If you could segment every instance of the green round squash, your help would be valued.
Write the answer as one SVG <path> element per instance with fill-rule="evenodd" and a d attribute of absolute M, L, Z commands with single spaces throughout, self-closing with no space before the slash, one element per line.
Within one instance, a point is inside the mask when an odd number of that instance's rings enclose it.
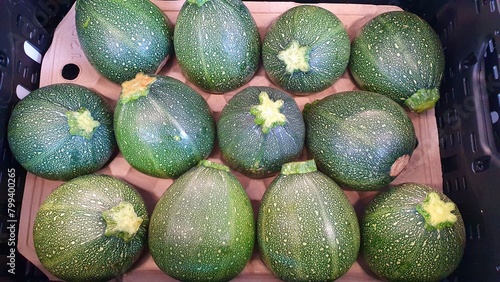
<path fill-rule="evenodd" d="M 361 252 L 365 261 L 371 270 L 381 278 L 391 281 L 440 281 L 446 278 L 458 267 L 464 252 L 466 236 L 463 221 L 459 211 L 454 203 L 445 195 L 426 185 L 414 183 L 404 183 L 379 193 L 367 206 L 361 224 Z"/>
<path fill-rule="evenodd" d="M 11 114 L 9 121 L 7 134 L 9 146 L 16 160 L 28 171 L 38 176 L 52 180 L 68 180 L 77 176 L 95 172 L 104 166 L 112 156 L 116 145 L 113 129 L 113 114 L 107 102 L 95 92 L 85 87 L 74 84 L 53 84 L 36 89 L 16 105 Z"/>
<path fill-rule="evenodd" d="M 162 10 L 149 0 L 133 0 L 123 1 L 101 0 L 77 0 L 75 8 L 75 21 L 77 34 L 82 50 L 92 66 L 102 75 L 111 81 L 119 84 L 133 78 L 139 72 L 154 74 L 163 66 L 173 52 L 173 25 Z"/>
<path fill-rule="evenodd" d="M 124 274 L 138 258 L 142 252 L 147 240 L 147 228 L 149 221 L 145 204 L 140 194 L 133 188 L 119 179 L 105 175 L 90 174 L 78 177 L 64 183 L 51 192 L 43 201 L 34 219 L 33 236 L 34 245 L 37 256 L 44 267 L 55 276 L 66 281 L 106 281 Z"/>
<path fill-rule="evenodd" d="M 320 7 L 311 5 L 299 5 L 288 10 L 279 16 L 270 26 L 263 40 L 262 47 L 262 56 L 264 69 L 272 82 L 285 90 L 298 95 L 304 95 L 322 91 L 334 84 L 346 70 L 350 54 L 350 40 L 346 30 L 339 18 L 330 11 Z"/>
<path fill-rule="evenodd" d="M 152 257 L 159 268 L 164 272 L 175 279 L 183 281 L 228 281 L 238 275 L 250 260 L 253 251 L 255 231 L 254 215 L 250 200 L 237 178 L 231 174 L 227 166 L 203 159 L 203 161 L 174 181 L 172 185 L 166 190 L 157 203 L 152 214 L 149 230 L 149 246 Z"/>
<path fill-rule="evenodd" d="M 350 268 L 357 258 L 360 245 L 360 232 L 356 214 L 348 199 L 341 188 L 333 180 L 317 170 L 313 159 L 305 162 L 294 162 L 285 164 L 281 172 L 268 187 L 263 196 L 258 214 L 257 225 L 257 232 L 258 246 L 263 262 L 277 277 L 284 281 L 332 281 L 344 275 Z"/>
<path fill-rule="evenodd" d="M 252 178 L 260 178 L 270 176 L 279 172 L 283 164 L 297 159 L 301 153 L 304 145 L 305 135 L 305 127 L 301 112 L 295 100 L 286 93 L 275 88 L 250 86 L 244 89 L 231 98 L 223 109 L 217 123 L 217 129 L 219 148 L 225 161 L 232 168 Z"/>
<path fill-rule="evenodd" d="M 306 147 L 318 164 L 319 169 L 345 188 L 362 191 L 369 190 L 377 190 L 388 185 L 406 166 L 416 145 L 416 137 L 413 125 L 405 110 L 394 101 L 383 95 L 371 92 L 355 90 L 334 94 L 306 105 L 303 113 L 306 126 Z"/>
<path fill-rule="evenodd" d="M 148 175 L 161 178 L 176 178 L 204 159 L 210 154 L 213 148 L 215 139 L 215 123 L 208 105 L 202 96 L 193 89 L 175 78 L 164 76 L 151 76 L 140 73 L 135 78 L 122 84 L 122 90 L 115 109 L 114 126 L 118 146 L 122 155 L 131 166 L 141 172 Z"/>
<path fill-rule="evenodd" d="M 207 92 L 216 93 L 225 93 L 242 86 L 253 77 L 258 67 L 260 58 L 260 35 L 256 23 L 248 9 L 241 0 L 186 0 L 179 12 L 174 31 L 174 44 L 177 61 L 185 77 L 196 86 Z"/>
<path fill-rule="evenodd" d="M 406 11 L 391 11 L 377 16 L 362 27 L 359 33 L 352 42 L 350 66 L 350 71 L 354 79 L 363 90 L 372 91 L 386 95 L 402 105 L 406 105 L 410 110 L 420 113 L 426 110 L 433 108 L 440 96 L 439 89 L 444 69 L 444 53 L 438 36 L 429 24 L 416 15 Z"/>

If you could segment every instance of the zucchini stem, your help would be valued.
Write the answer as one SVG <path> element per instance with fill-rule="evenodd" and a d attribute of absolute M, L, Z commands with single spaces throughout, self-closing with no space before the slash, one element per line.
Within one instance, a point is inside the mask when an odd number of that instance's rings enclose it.
<path fill-rule="evenodd" d="M 446 202 L 441 199 L 439 195 L 435 192 L 429 192 L 423 202 L 417 205 L 416 210 L 424 217 L 425 221 L 425 225 L 428 230 L 437 230 L 442 229 L 453 226 L 457 220 L 457 216 L 452 213 L 456 208 L 456 205 L 452 202 Z"/>
<path fill-rule="evenodd" d="M 285 101 L 281 100 L 272 101 L 269 97 L 267 92 L 264 91 L 259 94 L 259 98 L 260 104 L 252 107 L 251 106 L 250 113 L 255 116 L 254 121 L 256 125 L 260 125 L 263 133 L 266 134 L 273 128 L 276 126 L 285 124 L 287 120 L 285 115 L 281 113 L 281 109 Z"/>
<path fill-rule="evenodd" d="M 132 204 L 128 202 L 124 201 L 115 206 L 108 210 L 102 211 L 102 216 L 106 223 L 105 236 L 114 236 L 122 239 L 126 242 L 130 241 L 135 235 L 139 229 L 143 221 L 143 218 L 137 215 Z"/>
<path fill-rule="evenodd" d="M 292 74 L 295 72 L 308 72 L 311 68 L 309 63 L 310 57 L 311 48 L 308 46 L 301 46 L 296 40 L 292 40 L 285 50 L 281 50 L 278 54 L 278 59 L 284 62 L 286 69 L 286 73 Z"/>
<path fill-rule="evenodd" d="M 392 165 L 390 171 L 390 175 L 391 177 L 395 177 L 399 175 L 402 172 L 409 162 L 410 158 L 410 155 L 406 154 L 404 155 L 399 157 Z"/>
<path fill-rule="evenodd" d="M 405 100 L 404 103 L 410 110 L 415 112 L 420 113 L 433 108 L 439 99 L 440 96 L 438 87 L 433 89 L 421 89 Z"/>
<path fill-rule="evenodd" d="M 300 174 L 308 173 L 317 171 L 317 169 L 316 164 L 314 159 L 310 159 L 312 160 L 302 161 L 292 162 L 286 163 L 282 166 L 281 170 L 281 174 L 283 175 Z"/>
<path fill-rule="evenodd" d="M 83 137 L 89 140 L 91 139 L 96 128 L 100 126 L 100 122 L 94 119 L 91 114 L 89 110 L 85 108 L 81 108 L 77 111 L 66 111 L 66 115 L 68 122 L 69 130 L 71 135 L 78 135 Z"/>
<path fill-rule="evenodd" d="M 187 0 L 188 3 L 198 5 L 196 6 L 200 7 L 205 3 L 208 1 L 211 1 L 209 0 Z"/>
<path fill-rule="evenodd" d="M 149 89 L 150 85 L 156 81 L 156 77 L 147 75 L 141 72 L 141 73 L 136 74 L 135 78 L 128 81 L 123 82 L 121 86 L 122 86 L 121 94 L 120 95 L 119 102 L 126 103 L 130 101 L 135 100 L 143 96 L 147 96 L 149 93 Z"/>
<path fill-rule="evenodd" d="M 211 168 L 227 172 L 230 172 L 230 168 L 227 166 L 223 164 L 218 163 L 208 160 L 204 159 L 206 160 L 201 160 L 198 164 L 198 166 L 205 166 L 203 167 Z"/>

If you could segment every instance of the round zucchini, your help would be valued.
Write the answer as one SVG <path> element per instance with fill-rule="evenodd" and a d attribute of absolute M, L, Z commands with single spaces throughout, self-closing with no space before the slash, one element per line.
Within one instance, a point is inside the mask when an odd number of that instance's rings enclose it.
<path fill-rule="evenodd" d="M 116 144 L 113 129 L 113 113 L 105 100 L 96 93 L 89 89 L 75 84 L 53 84 L 36 89 L 16 105 L 11 114 L 9 122 L 7 135 L 10 148 L 15 159 L 28 171 L 38 176 L 52 180 L 68 180 L 77 176 L 96 172 L 106 164 L 113 154 Z"/>
<path fill-rule="evenodd" d="M 301 112 L 295 100 L 283 91 L 269 87 L 258 87 L 252 86 L 244 89 L 231 98 L 223 109 L 217 123 L 217 130 L 219 147 L 223 158 L 232 168 L 252 178 L 260 178 L 270 176 L 278 172 L 283 164 L 298 158 L 303 149 L 305 136 L 305 127 Z"/>
<path fill-rule="evenodd" d="M 460 262 L 464 251 L 466 237 L 463 220 L 457 207 L 448 197 L 426 185 L 414 183 L 405 183 L 392 187 L 388 190 L 381 192 L 370 202 L 365 211 L 361 226 L 362 255 L 370 269 L 381 278 L 391 281 L 440 281 L 444 279 L 454 271 Z"/>
<path fill-rule="evenodd" d="M 102 75 L 111 81 L 119 84 L 123 82 L 134 78 L 137 73 L 142 72 L 150 74 L 156 73 L 166 63 L 173 51 L 173 25 L 164 13 L 149 0 L 133 0 L 123 1 L 101 0 L 76 0 L 75 14 L 76 30 L 82 50 L 92 66 Z"/>
<path fill-rule="evenodd" d="M 334 84 L 346 70 L 350 54 L 350 40 L 346 30 L 339 18 L 330 11 L 320 7 L 311 5 L 299 5 L 288 10 L 279 16 L 270 26 L 263 40 L 262 47 L 262 56 L 264 69 L 272 82 L 285 90 L 298 95 L 304 95 L 322 91 Z"/>
<path fill-rule="evenodd" d="M 440 97 L 439 89 L 444 69 L 444 53 L 438 36 L 429 24 L 416 15 L 406 11 L 394 11 L 381 14 L 364 25 L 353 41 L 351 52 L 350 71 L 357 84 L 364 90 L 376 92 L 386 95 L 402 105 L 406 105 L 410 110 L 420 113 L 432 108 Z"/>
<path fill-rule="evenodd" d="M 152 214 L 149 235 L 149 247 L 153 259 L 160 269 L 173 278 L 183 281 L 228 281 L 238 275 L 249 261 L 253 251 L 255 231 L 254 215 L 250 200 L 237 178 L 231 174 L 227 166 L 206 160 L 176 179 L 160 198 Z"/>
<path fill-rule="evenodd" d="M 276 276 L 285 281 L 333 281 L 346 273 L 350 268 L 357 258 L 360 244 L 360 232 L 357 218 L 355 212 L 348 199 L 340 187 L 333 180 L 317 170 L 313 159 L 305 162 L 294 162 L 285 164 L 281 172 L 269 186 L 265 192 L 259 209 L 257 223 L 257 234 L 258 244 L 262 259 L 265 264 Z"/>
<path fill-rule="evenodd" d="M 114 123 L 115 133 L 119 149 L 123 156 L 131 166 L 141 172 L 151 176 L 162 178 L 176 178 L 194 166 L 201 160 L 206 158 L 212 151 L 215 139 L 215 123 L 208 105 L 202 96 L 193 89 L 176 79 L 166 76 L 151 76 L 140 73 L 135 78 L 122 84 L 122 90 L 115 110 Z"/>
<path fill-rule="evenodd" d="M 66 281 L 106 281 L 124 274 L 138 258 L 146 244 L 149 219 L 145 204 L 139 193 L 133 188 L 119 179 L 110 176 L 90 174 L 78 177 L 62 184 L 50 193 L 39 208 L 34 221 L 33 234 L 34 245 L 37 256 L 44 267 L 55 276 Z"/>
<path fill-rule="evenodd" d="M 334 94 L 306 105 L 303 112 L 306 126 L 306 146 L 318 165 L 319 169 L 345 188 L 362 191 L 367 190 L 377 190 L 388 185 L 406 166 L 416 145 L 416 137 L 413 125 L 405 110 L 395 102 L 383 95 L 371 92 L 355 90 Z"/>
<path fill-rule="evenodd" d="M 224 93 L 242 86 L 252 78 L 257 70 L 260 58 L 260 35 L 256 23 L 248 9 L 241 0 L 186 0 L 179 12 L 174 31 L 174 42 L 176 57 L 183 74 L 192 83 L 206 92 L 217 93 Z"/>

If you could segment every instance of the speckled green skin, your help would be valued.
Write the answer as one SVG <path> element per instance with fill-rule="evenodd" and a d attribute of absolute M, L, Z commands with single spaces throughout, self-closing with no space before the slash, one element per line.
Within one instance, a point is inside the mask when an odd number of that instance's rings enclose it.
<path fill-rule="evenodd" d="M 378 194 L 368 205 L 361 223 L 362 246 L 361 251 L 365 261 L 374 273 L 391 281 L 439 281 L 447 277 L 458 265 L 463 255 L 465 244 L 465 230 L 461 216 L 457 208 L 453 213 L 458 218 L 453 226 L 439 230 L 428 230 L 425 226 L 425 218 L 416 211 L 416 206 L 422 202 L 428 193 L 433 191 L 438 193 L 443 201 L 452 202 L 446 196 L 425 185 L 413 183 L 406 183 L 391 188 Z"/>
<path fill-rule="evenodd" d="M 176 79 L 166 76 L 156 76 L 156 81 L 149 86 L 149 95 L 124 103 L 121 96 L 115 108 L 114 119 L 115 134 L 120 151 L 129 164 L 139 171 L 152 176 L 162 178 L 175 178 L 188 170 L 210 154 L 213 148 L 215 139 L 215 123 L 208 105 L 202 96 L 193 89 Z"/>
<path fill-rule="evenodd" d="M 416 145 L 416 138 L 413 124 L 403 108 L 387 97 L 377 93 L 362 91 L 349 91 L 334 94 L 306 105 L 303 113 L 306 126 L 306 146 L 318 165 L 318 168 L 345 188 L 362 191 L 369 190 L 377 190 L 389 184 L 395 178 L 390 175 L 392 164 L 400 157 L 406 155 L 411 155 Z"/>
<path fill-rule="evenodd" d="M 125 273 L 136 260 L 141 253 L 146 243 L 147 237 L 148 216 L 145 204 L 139 193 L 126 183 L 107 175 L 84 175 L 71 180 L 63 184 L 49 194 L 40 207 L 34 220 L 33 237 L 36 254 L 45 268 L 60 279 L 67 281 L 106 281 Z M 126 201 L 132 204 L 137 215 L 144 219 L 134 237 L 127 242 L 120 238 L 112 236 L 105 236 L 106 224 L 102 216 L 102 212 L 116 206 L 122 201 Z"/>
<path fill-rule="evenodd" d="M 103 76 L 116 83 L 121 83 L 133 78 L 137 73 L 142 72 L 149 74 L 154 74 L 168 58 L 173 51 L 173 26 L 164 13 L 149 0 L 130 0 L 126 1 L 116 0 L 76 0 L 75 15 L 76 29 L 81 47 L 92 66 Z"/>
<path fill-rule="evenodd" d="M 315 170 L 294 173 L 286 175 L 279 174 L 267 189 L 262 199 L 257 221 L 257 235 L 259 250 L 264 263 L 276 276 L 285 281 L 332 281 L 345 274 L 357 258 L 360 244 L 360 237 L 358 221 L 354 210 L 344 193 L 336 183 L 321 172 Z"/>
<path fill-rule="evenodd" d="M 354 79 L 362 89 L 383 94 L 401 104 L 420 89 L 434 90 L 438 91 L 444 70 L 444 55 L 439 38 L 435 32 L 426 22 L 415 15 L 405 11 L 394 11 L 379 15 L 365 25 L 353 41 L 351 50 L 350 71 Z"/>
<path fill-rule="evenodd" d="M 227 281 L 238 275 L 247 264 L 252 254 L 254 244 L 255 228 L 253 210 L 248 196 L 236 177 L 231 174 L 228 167 L 220 164 L 201 163 L 174 181 L 161 197 L 152 214 L 149 232 L 149 246 L 152 257 L 160 269 L 173 278 L 183 281 Z"/>
<path fill-rule="evenodd" d="M 43 178 L 54 180 L 68 180 L 80 175 L 96 172 L 109 160 L 116 146 L 113 130 L 112 112 L 105 100 L 96 93 L 84 87 L 72 84 L 53 84 L 33 91 L 16 105 L 9 120 L 7 137 L 11 151 L 18 162 L 28 171 Z M 79 135 L 71 135 L 66 115 L 66 111 L 77 111 L 82 107 L 89 110 L 94 120 L 99 121 L 100 126 L 95 129 L 91 139 L 87 139 Z"/>
<path fill-rule="evenodd" d="M 269 87 L 255 87 L 251 86 L 244 89 L 231 98 L 223 109 L 217 123 L 218 144 L 223 157 L 230 167 L 250 177 L 257 178 L 265 177 L 275 174 L 280 171 L 282 165 L 299 157 L 304 145 L 305 135 L 305 127 L 301 112 L 296 102 L 291 96 L 280 90 Z M 272 101 L 283 100 L 284 102 L 280 112 L 286 116 L 287 122 L 282 125 L 276 125 L 267 133 L 262 132 L 262 126 L 256 125 L 254 115 L 249 112 L 252 107 L 259 104 L 259 94 L 264 90 Z"/>
<path fill-rule="evenodd" d="M 209 0 L 200 6 L 186 1 L 179 12 L 175 26 L 174 43 L 177 61 L 183 73 L 191 82 L 205 91 L 213 93 L 224 93 L 235 89 L 243 85 L 253 77 L 258 67 L 260 56 L 260 37 L 256 23 L 246 6 L 239 0 Z"/>
<path fill-rule="evenodd" d="M 342 23 L 332 12 L 320 7 L 309 5 L 301 5 L 290 9 L 284 13 L 275 21 L 270 26 L 263 40 L 262 47 L 262 53 L 263 65 L 268 76 L 278 86 L 297 95 L 304 95 L 321 91 L 331 86 L 346 70 L 350 54 L 350 41 L 347 32 Z M 297 70 L 291 74 L 285 70 L 285 64 L 276 56 L 293 40 L 297 40 L 301 46 L 307 46 L 311 48 L 309 63 L 311 67 L 310 71 L 305 72 Z"/>

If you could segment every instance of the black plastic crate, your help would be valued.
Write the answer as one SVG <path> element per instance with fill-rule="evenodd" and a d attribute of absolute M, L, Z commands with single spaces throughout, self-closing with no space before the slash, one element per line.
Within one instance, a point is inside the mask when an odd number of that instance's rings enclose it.
<path fill-rule="evenodd" d="M 431 24 L 440 36 L 446 55 L 446 68 L 441 90 L 441 98 L 436 107 L 436 115 L 443 175 L 443 191 L 457 203 L 466 224 L 467 242 L 465 254 L 460 266 L 447 280 L 452 281 L 500 281 L 500 240 L 496 240 L 500 227 L 500 190 L 496 182 L 500 180 L 500 0 L 352 0 L 297 0 L 302 3 L 316 3 L 320 2 L 395 5 L 419 15 Z M 16 276 L 7 272 L 8 268 L 3 272 L 11 256 L 9 241 L 11 234 L 10 223 L 17 227 L 26 172 L 15 162 L 9 151 L 6 138 L 6 126 L 12 107 L 25 95 L 39 86 L 40 62 L 51 41 L 53 31 L 75 0 L 0 0 L 0 102 L 0 148 L 2 155 L 2 163 L 0 169 L 0 268 L 0 281 L 43 281 L 47 278 L 19 254 L 15 254 Z M 13 217 L 9 217 L 9 197 L 14 204 Z M 31 50 L 30 57 L 25 50 Z"/>
<path fill-rule="evenodd" d="M 439 34 L 445 51 L 446 61 L 446 68 L 441 89 L 441 98 L 436 108 L 436 112 L 443 174 L 443 191 L 456 202 L 464 218 L 466 227 L 467 241 L 465 255 L 459 268 L 451 278 L 460 281 L 500 281 L 500 243 L 498 236 L 500 229 L 500 208 L 498 204 L 500 199 L 500 123 L 499 119 L 500 109 L 500 80 L 499 76 L 500 66 L 500 2 L 493 0 L 462 0 L 445 3 L 436 15 L 435 29 Z"/>
<path fill-rule="evenodd" d="M 39 270 L 17 252 L 17 236 L 26 172 L 13 158 L 8 146 L 6 137 L 8 120 L 13 106 L 31 91 L 39 87 L 40 72 L 43 55 L 51 44 L 52 33 L 64 14 L 68 11 L 72 3 L 62 0 L 42 0 L 38 1 L 12 0 L 0 0 L 0 127 L 0 151 L 1 155 L 0 178 L 0 281 L 42 281 L 48 279 Z"/>

